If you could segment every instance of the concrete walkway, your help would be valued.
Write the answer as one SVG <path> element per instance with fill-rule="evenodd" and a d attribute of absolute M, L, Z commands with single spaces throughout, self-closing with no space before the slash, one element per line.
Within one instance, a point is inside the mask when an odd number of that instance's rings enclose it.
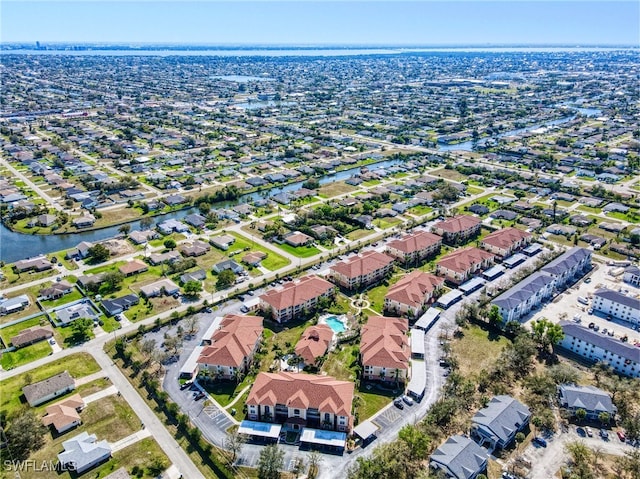
<path fill-rule="evenodd" d="M 234 400 L 225 407 L 224 408 L 224 409 L 228 409 L 232 408 L 234 404 L 235 404 L 240 400 L 244 393 L 250 389 L 251 385 L 252 384 L 248 384 L 243 390 L 239 392 Z"/>
<path fill-rule="evenodd" d="M 143 439 L 151 436 L 150 430 L 146 429 L 141 429 L 141 430 L 111 444 L 112 450 L 112 454 L 131 445 Z"/>
<path fill-rule="evenodd" d="M 118 393 L 118 389 L 112 385 L 105 389 L 95 393 L 87 396 L 83 398 L 85 405 L 108 396 L 113 395 Z"/>

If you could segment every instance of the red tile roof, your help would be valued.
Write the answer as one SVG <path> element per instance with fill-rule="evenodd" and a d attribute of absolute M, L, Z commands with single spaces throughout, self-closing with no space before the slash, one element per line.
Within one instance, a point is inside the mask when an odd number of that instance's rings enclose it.
<path fill-rule="evenodd" d="M 273 407 L 279 404 L 302 409 L 314 408 L 323 413 L 327 412 L 341 416 L 350 417 L 354 393 L 354 384 L 347 381 L 341 381 L 329 376 L 319 376 L 301 373 L 291 373 L 287 372 L 273 373 L 260 372 L 256 378 L 246 401 L 246 405 L 267 405 Z"/>
<path fill-rule="evenodd" d="M 263 330 L 263 318 L 258 316 L 226 315 L 220 324 L 220 328 L 215 331 L 211 339 L 212 345 L 204 348 L 197 362 L 201 364 L 219 365 L 233 367 L 241 367 L 246 357 L 251 354 L 255 346 L 256 342 L 261 335 Z"/>
<path fill-rule="evenodd" d="M 325 324 L 311 326 L 305 330 L 295 347 L 295 353 L 302 358 L 306 364 L 314 364 L 317 358 L 325 354 L 333 338 L 333 332 L 329 326 Z"/>
<path fill-rule="evenodd" d="M 413 234 L 406 235 L 399 239 L 388 243 L 388 247 L 407 253 L 411 253 L 429 248 L 441 242 L 442 238 L 436 234 L 425 231 L 421 231 Z"/>
<path fill-rule="evenodd" d="M 120 272 L 125 275 L 131 274 L 144 271 L 148 269 L 148 265 L 141 261 L 135 259 L 119 267 Z"/>
<path fill-rule="evenodd" d="M 303 304 L 312 299 L 321 296 L 334 288 L 333 284 L 317 276 L 309 276 L 301 278 L 295 282 L 286 282 L 282 288 L 269 290 L 264 294 L 260 296 L 260 299 L 268 304 L 273 308 L 278 311 L 285 308 Z"/>
<path fill-rule="evenodd" d="M 382 367 L 394 369 L 408 369 L 408 363 L 410 355 L 409 341 L 406 333 L 408 330 L 408 321 L 404 318 L 395 318 L 380 316 L 370 316 L 361 331 L 361 341 L 360 348 L 363 365 Z"/>
<path fill-rule="evenodd" d="M 394 262 L 394 259 L 388 255 L 380 253 L 376 251 L 368 251 L 366 252 L 336 264 L 329 268 L 333 271 L 348 278 L 354 278 L 372 273 L 385 267 Z"/>
<path fill-rule="evenodd" d="M 443 278 L 417 270 L 401 278 L 397 283 L 390 287 L 384 299 L 396 301 L 402 304 L 418 307 L 423 304 L 424 298 L 445 282 Z"/>
<path fill-rule="evenodd" d="M 496 231 L 486 236 L 482 241 L 482 242 L 501 249 L 507 249 L 517 242 L 532 236 L 531 233 L 512 227 L 507 228 Z"/>
<path fill-rule="evenodd" d="M 482 261 L 495 258 L 494 254 L 485 251 L 476 247 L 469 247 L 463 249 L 457 250 L 445 256 L 437 262 L 437 265 L 452 271 L 462 273 L 467 271 L 475 264 L 481 263 Z"/>
<path fill-rule="evenodd" d="M 441 229 L 446 232 L 451 233 L 458 233 L 472 228 L 480 224 L 481 220 L 475 217 L 466 215 L 461 215 L 449 218 L 439 222 L 434 225 L 434 229 Z"/>

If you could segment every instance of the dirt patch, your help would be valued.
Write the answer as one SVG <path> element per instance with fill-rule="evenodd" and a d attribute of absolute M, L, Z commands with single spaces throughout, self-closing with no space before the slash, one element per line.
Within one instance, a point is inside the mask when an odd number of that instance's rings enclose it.
<path fill-rule="evenodd" d="M 136 249 L 129 243 L 125 240 L 117 239 L 110 239 L 102 242 L 103 246 L 104 246 L 108 249 L 112 256 L 118 256 L 130 254 L 136 252 Z"/>

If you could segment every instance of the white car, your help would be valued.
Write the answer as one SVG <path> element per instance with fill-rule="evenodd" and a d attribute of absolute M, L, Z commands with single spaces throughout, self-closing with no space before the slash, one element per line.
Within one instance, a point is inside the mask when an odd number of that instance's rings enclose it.
<path fill-rule="evenodd" d="M 49 342 L 51 345 L 55 345 L 56 343 L 55 339 L 51 338 L 49 341 Z"/>

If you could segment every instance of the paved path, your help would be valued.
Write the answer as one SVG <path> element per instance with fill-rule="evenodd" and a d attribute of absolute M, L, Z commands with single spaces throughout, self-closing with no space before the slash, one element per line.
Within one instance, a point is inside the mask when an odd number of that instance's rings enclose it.
<path fill-rule="evenodd" d="M 33 192 L 37 194 L 47 202 L 47 204 L 58 211 L 64 211 L 64 209 L 55 199 L 51 197 L 47 194 L 40 188 L 22 173 L 14 167 L 7 161 L 4 159 L 0 159 L 0 163 L 10 171 L 17 178 L 23 181 Z"/>
<path fill-rule="evenodd" d="M 108 396 L 114 395 L 118 393 L 117 387 L 112 385 L 107 388 L 93 394 L 87 396 L 83 398 L 85 404 L 90 404 L 88 403 L 94 402 Z"/>
<path fill-rule="evenodd" d="M 111 443 L 112 453 L 114 453 L 131 445 L 143 439 L 152 436 L 148 429 L 144 428 L 118 441 Z"/>
<path fill-rule="evenodd" d="M 243 394 L 249 390 L 252 384 L 248 384 L 243 390 L 239 392 L 234 400 L 225 407 L 222 409 L 226 409 L 224 410 L 230 409 L 242 398 Z"/>
<path fill-rule="evenodd" d="M 97 372 L 77 379 L 75 379 L 75 386 L 77 387 L 91 382 L 105 377 L 105 376 L 104 372 L 100 371 Z"/>

